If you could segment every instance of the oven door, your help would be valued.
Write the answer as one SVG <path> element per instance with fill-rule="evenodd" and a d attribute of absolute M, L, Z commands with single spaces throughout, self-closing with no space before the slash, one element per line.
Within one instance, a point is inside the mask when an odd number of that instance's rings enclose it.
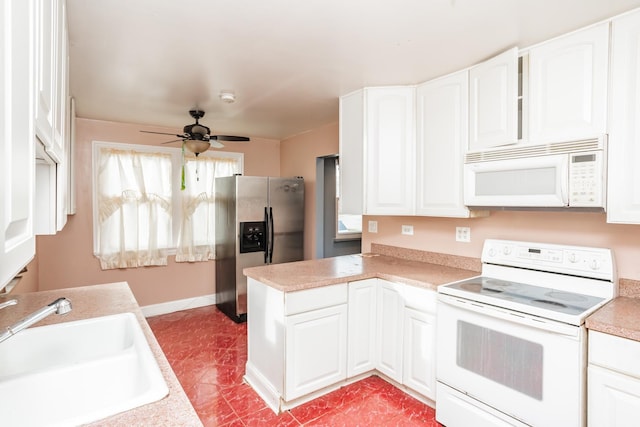
<path fill-rule="evenodd" d="M 586 380 L 586 332 L 584 328 L 551 321 L 439 293 L 437 319 L 437 380 L 459 394 L 460 399 L 452 399 L 448 396 L 442 396 L 443 406 L 437 404 L 442 399 L 439 393 L 436 400 L 437 421 L 450 427 L 463 426 L 480 412 L 487 413 L 485 418 L 505 419 L 504 414 L 531 426 L 583 426 L 585 422 Z M 459 406 L 451 405 L 451 401 L 460 401 Z M 482 425 L 506 425 L 497 422 Z"/>

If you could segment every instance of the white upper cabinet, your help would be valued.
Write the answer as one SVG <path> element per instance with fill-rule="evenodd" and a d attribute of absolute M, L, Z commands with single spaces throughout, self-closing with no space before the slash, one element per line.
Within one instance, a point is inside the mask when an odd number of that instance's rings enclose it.
<path fill-rule="evenodd" d="M 529 54 L 529 143 L 543 143 L 576 140 L 597 137 L 606 133 L 608 58 L 609 32 L 609 23 L 605 22 L 552 40 L 530 49 Z"/>
<path fill-rule="evenodd" d="M 36 41 L 35 50 L 36 54 L 35 97 L 36 108 L 35 113 L 35 122 L 36 134 L 46 148 L 53 149 L 54 109 L 56 62 L 55 58 L 57 38 L 55 34 L 58 4 L 58 0 L 35 0 L 36 8 Z"/>
<path fill-rule="evenodd" d="M 369 88 L 365 89 L 365 128 L 366 132 L 365 147 L 365 213 L 369 215 L 414 215 L 415 184 L 415 87 L 411 86 L 390 87 Z"/>
<path fill-rule="evenodd" d="M 469 151 L 477 151 L 497 146 L 517 143 L 518 137 L 518 48 L 513 48 L 493 58 L 471 68 L 469 78 L 469 109 Z"/>
<path fill-rule="evenodd" d="M 66 0 L 59 0 L 58 7 L 57 31 L 56 36 L 58 41 L 57 45 L 56 66 L 56 107 L 54 111 L 54 149 L 60 160 L 57 165 L 56 182 L 56 230 L 60 232 L 66 224 L 68 211 L 69 181 L 71 163 L 69 158 L 70 144 L 69 93 L 69 78 L 68 67 L 69 63 L 68 48 L 68 32 L 66 16 Z"/>
<path fill-rule="evenodd" d="M 359 215 L 363 213 L 363 171 L 364 123 L 364 89 L 340 97 L 339 114 L 339 136 L 340 190 L 339 213 Z"/>
<path fill-rule="evenodd" d="M 67 220 L 70 177 L 70 137 L 69 108 L 68 35 L 65 0 L 34 0 L 35 8 L 35 59 L 33 100 L 34 105 L 36 145 L 44 147 L 39 152 L 36 170 L 36 186 L 35 190 L 36 208 L 34 217 L 36 234 L 54 234 L 65 226 Z"/>
<path fill-rule="evenodd" d="M 416 152 L 417 168 L 416 214 L 428 216 L 461 217 L 468 217 L 470 212 L 463 204 L 463 158 L 468 142 L 468 70 L 459 72 L 418 86 L 416 95 L 417 125 Z"/>
<path fill-rule="evenodd" d="M 607 221 L 615 223 L 640 223 L 640 154 L 640 10 L 613 20 L 612 25 L 612 35 L 611 76 L 609 114 L 608 192 Z"/>
<path fill-rule="evenodd" d="M 35 48 L 36 58 L 35 81 L 35 127 L 36 135 L 44 146 L 49 156 L 57 163 L 63 162 L 66 154 L 65 148 L 66 114 L 68 99 L 67 57 L 68 43 L 65 0 L 35 0 L 36 34 L 36 43 Z"/>
<path fill-rule="evenodd" d="M 0 100 L 0 169 L 2 176 L 2 190 L 0 194 L 0 283 L 0 290 L 32 259 L 35 253 L 35 239 L 33 231 L 34 176 L 34 165 L 33 104 L 31 95 L 32 83 L 31 78 L 34 66 L 31 54 L 34 42 L 33 1 L 27 0 L 4 0 L 0 5 Z"/>

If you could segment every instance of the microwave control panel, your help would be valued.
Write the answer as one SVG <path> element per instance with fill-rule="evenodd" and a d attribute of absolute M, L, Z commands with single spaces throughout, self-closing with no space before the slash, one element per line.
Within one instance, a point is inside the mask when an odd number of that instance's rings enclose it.
<path fill-rule="evenodd" d="M 604 205 L 602 199 L 604 192 L 602 186 L 604 185 L 603 152 L 589 152 L 587 153 L 574 153 L 570 154 L 569 170 L 569 205 L 575 207 L 600 207 Z"/>

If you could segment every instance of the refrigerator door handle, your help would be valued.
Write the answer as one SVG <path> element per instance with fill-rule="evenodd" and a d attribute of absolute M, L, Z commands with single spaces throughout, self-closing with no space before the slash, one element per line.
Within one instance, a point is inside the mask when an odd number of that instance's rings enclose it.
<path fill-rule="evenodd" d="M 269 209 L 269 227 L 268 225 L 270 235 L 269 240 L 269 263 L 273 263 L 272 262 L 274 247 L 274 240 L 275 236 L 274 229 L 273 208 L 271 206 Z"/>
<path fill-rule="evenodd" d="M 269 261 L 269 245 L 270 247 L 269 239 L 270 241 L 269 235 L 269 231 L 268 212 L 267 208 L 265 205 L 264 212 L 264 220 L 265 226 L 267 229 L 265 230 L 267 243 L 265 246 L 264 251 L 264 262 L 266 265 Z"/>

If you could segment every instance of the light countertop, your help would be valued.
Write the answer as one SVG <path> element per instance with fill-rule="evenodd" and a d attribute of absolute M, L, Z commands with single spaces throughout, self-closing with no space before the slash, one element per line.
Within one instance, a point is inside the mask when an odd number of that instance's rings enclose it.
<path fill-rule="evenodd" d="M 411 260 L 376 253 L 374 254 L 350 255 L 280 264 L 246 268 L 243 271 L 245 275 L 284 292 L 290 292 L 375 277 L 387 280 L 435 290 L 439 285 L 465 279 L 479 275 L 478 271 L 454 267 L 450 265 L 456 265 L 456 257 L 452 256 L 449 265 L 436 264 L 428 262 Z"/>
<path fill-rule="evenodd" d="M 337 257 L 247 268 L 243 270 L 245 275 L 284 292 L 290 292 L 375 277 L 436 290 L 439 285 L 469 278 L 480 274 L 481 265 L 479 260 L 457 256 L 406 249 L 383 245 L 372 245 L 373 253 L 369 254 L 341 256 Z M 601 308 L 586 319 L 586 325 L 589 329 L 640 341 L 640 281 L 620 279 L 620 296 Z"/>
<path fill-rule="evenodd" d="M 18 299 L 18 304 L 0 310 L 0 326 L 4 327 L 61 297 L 69 299 L 72 303 L 72 311 L 64 315 L 51 315 L 33 326 L 39 326 L 128 312 L 135 313 L 155 357 L 169 389 L 169 394 L 161 400 L 94 422 L 90 426 L 117 426 L 128 427 L 140 425 L 159 426 L 203 426 L 168 362 L 140 309 L 127 283 L 119 282 L 108 284 L 20 294 L 0 296 L 0 303 L 10 299 Z"/>
<path fill-rule="evenodd" d="M 623 297 L 616 298 L 598 310 L 586 319 L 586 325 L 589 330 L 597 331 L 606 333 L 624 338 L 640 341 L 640 298 Z"/>

